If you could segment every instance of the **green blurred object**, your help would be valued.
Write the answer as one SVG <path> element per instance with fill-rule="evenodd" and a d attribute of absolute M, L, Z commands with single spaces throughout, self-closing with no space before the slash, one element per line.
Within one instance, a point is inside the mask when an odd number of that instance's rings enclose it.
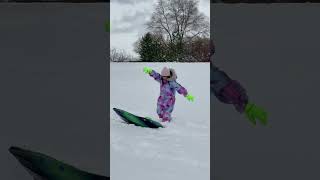
<path fill-rule="evenodd" d="M 44 154 L 13 146 L 9 148 L 9 151 L 21 164 L 33 177 L 33 179 L 38 180 L 110 180 L 110 178 L 103 176 L 84 171 L 56 159 Z"/>
<path fill-rule="evenodd" d="M 108 19 L 105 24 L 105 28 L 106 32 L 110 32 L 110 21 Z"/>
<path fill-rule="evenodd" d="M 194 95 L 193 97 L 191 94 L 187 94 L 186 98 L 187 98 L 188 101 L 192 101 L 193 103 L 194 99 Z"/>
<path fill-rule="evenodd" d="M 153 71 L 152 70 L 150 67 L 144 67 L 143 69 L 144 73 L 149 74 Z"/>
<path fill-rule="evenodd" d="M 245 112 L 246 116 L 252 125 L 256 126 L 256 119 L 258 119 L 262 125 L 266 126 L 268 125 L 268 121 L 267 119 L 268 115 L 266 111 L 260 107 L 256 106 L 255 104 L 249 103 L 248 103 L 245 108 Z"/>

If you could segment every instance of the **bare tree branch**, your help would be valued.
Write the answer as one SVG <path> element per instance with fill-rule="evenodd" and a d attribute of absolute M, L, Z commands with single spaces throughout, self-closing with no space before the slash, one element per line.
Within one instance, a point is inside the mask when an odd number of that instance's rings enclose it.
<path fill-rule="evenodd" d="M 198 6 L 199 0 L 159 0 L 155 7 L 155 12 L 153 13 L 151 18 L 147 25 L 151 32 L 165 32 L 167 39 L 169 39 L 171 44 L 175 39 L 182 43 L 184 38 L 196 35 L 201 35 L 206 36 L 209 34 L 208 31 L 209 22 L 206 18 L 203 13 L 199 13 Z"/>

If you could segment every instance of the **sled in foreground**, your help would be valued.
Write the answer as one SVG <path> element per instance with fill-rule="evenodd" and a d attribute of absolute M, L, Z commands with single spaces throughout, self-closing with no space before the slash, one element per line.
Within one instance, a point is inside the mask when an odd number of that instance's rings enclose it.
<path fill-rule="evenodd" d="M 112 109 L 121 117 L 122 121 L 123 119 L 126 123 L 131 124 L 133 124 L 137 126 L 151 128 L 164 128 L 164 126 L 160 123 L 151 119 L 146 117 L 142 117 L 135 115 L 123 110 L 115 108 Z"/>

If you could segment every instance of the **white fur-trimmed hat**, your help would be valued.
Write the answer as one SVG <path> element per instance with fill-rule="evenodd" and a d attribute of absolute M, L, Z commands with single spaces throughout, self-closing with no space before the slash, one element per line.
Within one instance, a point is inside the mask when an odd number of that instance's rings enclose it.
<path fill-rule="evenodd" d="M 165 67 L 164 67 L 161 72 L 161 76 L 170 76 L 170 72 L 169 68 Z"/>

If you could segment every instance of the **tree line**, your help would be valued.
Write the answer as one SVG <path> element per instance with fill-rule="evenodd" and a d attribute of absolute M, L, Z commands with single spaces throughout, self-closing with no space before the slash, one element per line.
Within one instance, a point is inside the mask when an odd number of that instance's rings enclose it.
<path fill-rule="evenodd" d="M 154 12 L 152 14 L 150 19 L 146 24 L 147 32 L 134 43 L 134 50 L 139 56 L 138 61 L 149 62 L 209 62 L 209 47 L 210 37 L 209 30 L 210 32 L 209 18 L 199 11 L 198 6 L 199 0 L 158 0 L 155 6 Z M 118 59 L 114 57 L 110 57 L 110 61 L 121 61 L 125 59 Z M 111 51 L 116 52 L 117 50 L 111 48 Z M 113 52 L 110 56 L 115 55 Z M 124 56 L 128 55 L 124 52 Z M 131 61 L 130 57 L 127 61 Z"/>

